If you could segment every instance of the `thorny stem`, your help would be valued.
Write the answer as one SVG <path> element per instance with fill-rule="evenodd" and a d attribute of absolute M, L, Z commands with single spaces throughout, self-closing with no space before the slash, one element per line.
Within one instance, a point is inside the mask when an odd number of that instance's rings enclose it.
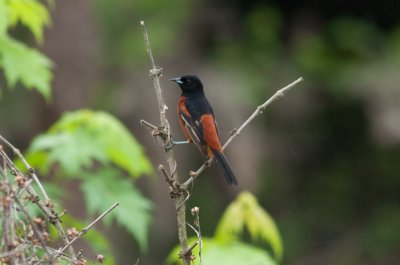
<path fill-rule="evenodd" d="M 177 196 L 173 198 L 175 202 L 177 219 L 178 233 L 181 249 L 181 254 L 184 254 L 188 248 L 188 244 L 186 226 L 186 209 L 184 193 L 181 192 L 178 174 L 176 170 L 176 163 L 172 149 L 173 148 L 164 148 L 165 156 L 168 164 L 171 177 L 176 185 Z M 171 134 L 168 121 L 166 117 L 166 110 L 168 109 L 164 102 L 161 88 L 159 78 L 162 74 L 162 68 L 156 67 L 154 59 L 152 53 L 148 35 L 144 22 L 144 21 L 139 22 L 141 25 L 147 50 L 150 60 L 152 69 L 150 71 L 150 75 L 153 80 L 153 84 L 155 89 L 160 115 L 160 119 L 161 127 L 164 131 L 164 135 L 168 137 L 161 137 L 164 142 L 164 147 L 170 146 L 171 142 Z M 190 260 L 182 255 L 184 265 L 190 265 Z"/>
<path fill-rule="evenodd" d="M 231 136 L 225 143 L 222 148 L 224 151 L 228 145 L 238 136 L 247 125 L 259 115 L 262 114 L 266 107 L 276 100 L 283 97 L 288 90 L 304 80 L 303 79 L 302 76 L 290 84 L 279 90 L 271 97 L 261 105 L 259 105 L 249 118 L 241 125 L 239 129 L 235 130 Z M 208 159 L 197 171 L 190 174 L 190 177 L 185 183 L 181 184 L 182 188 L 187 188 L 205 169 L 205 168 L 210 166 L 213 161 L 213 158 Z"/>

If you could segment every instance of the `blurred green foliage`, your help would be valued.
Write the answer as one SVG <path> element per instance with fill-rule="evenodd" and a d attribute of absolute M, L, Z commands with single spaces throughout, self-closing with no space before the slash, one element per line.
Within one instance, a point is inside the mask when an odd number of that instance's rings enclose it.
<path fill-rule="evenodd" d="M 9 34 L 9 30 L 20 23 L 31 31 L 37 42 L 41 43 L 43 38 L 43 28 L 50 23 L 50 17 L 47 9 L 40 1 L 34 0 L 0 0 L 0 67 L 4 72 L 7 82 L 8 87 L 12 88 L 16 86 L 18 82 L 28 89 L 35 89 L 43 95 L 49 101 L 51 93 L 50 83 L 52 79 L 52 62 L 44 55 L 35 49 L 29 47 L 22 42 L 15 39 Z"/>
<path fill-rule="evenodd" d="M 31 152 L 40 153 L 41 159 L 45 159 L 52 163 L 59 163 L 63 171 L 67 176 L 74 177 L 83 169 L 89 168 L 94 160 L 104 164 L 113 163 L 128 172 L 132 177 L 136 178 L 143 174 L 147 174 L 151 173 L 151 165 L 147 158 L 143 155 L 143 150 L 139 144 L 122 123 L 106 112 L 86 110 L 81 110 L 73 112 L 65 113 L 60 120 L 55 123 L 46 133 L 38 136 L 34 139 L 29 150 Z M 47 165 L 47 168 L 41 168 L 47 173 L 51 165 Z M 31 160 L 35 161 L 37 160 L 34 156 Z M 43 157 L 43 155 L 48 155 L 48 157 Z"/>
<path fill-rule="evenodd" d="M 275 218 L 280 225 L 285 245 L 285 262 L 296 264 L 310 256 L 318 256 L 320 250 L 338 258 L 321 260 L 324 264 L 370 264 L 382 260 L 390 261 L 392 256 L 396 257 L 395 249 L 400 243 L 400 226 L 393 224 L 398 220 L 400 180 L 394 176 L 400 171 L 399 144 L 381 145 L 372 131 L 373 123 L 377 118 L 378 105 L 383 111 L 394 110 L 396 104 L 385 105 L 381 102 L 398 102 L 398 78 L 400 43 L 400 25 L 396 24 L 384 30 L 370 20 L 346 13 L 339 13 L 332 18 L 324 18 L 318 9 L 305 14 L 298 10 L 293 13 L 284 12 L 280 7 L 255 4 L 247 6 L 247 11 L 241 14 L 238 31 L 207 49 L 211 51 L 210 60 L 219 67 L 236 70 L 246 82 L 246 89 L 239 90 L 236 97 L 241 100 L 246 99 L 249 105 L 260 104 L 260 98 L 266 98 L 282 84 L 301 76 L 305 78 L 305 85 L 292 93 L 311 98 L 309 106 L 284 105 L 281 109 L 275 104 L 261 119 L 260 126 L 288 149 L 285 158 L 278 156 L 264 164 L 259 171 L 259 177 L 262 181 L 257 196 L 262 205 L 274 206 L 282 212 Z M 347 253 L 334 246 L 344 245 L 351 241 L 362 248 Z M 293 113 L 299 110 L 303 113 L 297 115 Z"/>
<path fill-rule="evenodd" d="M 223 244 L 211 238 L 202 238 L 202 242 L 203 246 L 202 251 L 202 264 L 213 265 L 240 265 L 244 264 L 253 265 L 278 265 L 279 263 L 273 259 L 271 257 L 265 250 L 253 246 L 239 241 L 235 241 Z M 168 264 L 181 264 L 181 261 L 178 257 L 177 253 L 179 253 L 180 248 L 178 247 L 173 250 L 168 259 Z M 192 264 L 199 265 L 200 263 L 200 258 L 194 252 L 196 258 Z M 196 242 L 197 238 L 191 238 L 188 245 L 192 245 Z"/>
<path fill-rule="evenodd" d="M 139 25 L 140 20 L 145 20 L 148 29 L 153 50 L 156 58 L 160 58 L 160 55 L 166 55 L 174 46 L 180 34 L 180 29 L 184 29 L 184 22 L 190 17 L 190 6 L 194 4 L 192 0 L 160 1 L 155 0 L 143 1 L 135 1 L 117 0 L 113 1 L 103 0 L 95 1 L 97 19 L 101 27 L 103 40 L 104 58 L 107 63 L 114 68 L 130 67 L 137 66 L 143 67 L 148 61 L 143 40 L 143 35 Z"/>
<path fill-rule="evenodd" d="M 134 236 L 143 250 L 147 249 L 147 231 L 151 220 L 150 215 L 151 203 L 141 195 L 129 180 L 123 177 L 127 174 L 135 179 L 142 175 L 152 173 L 152 168 L 141 147 L 134 137 L 129 132 L 116 118 L 104 112 L 98 112 L 87 110 L 82 110 L 64 114 L 62 118 L 51 127 L 47 132 L 36 137 L 29 148 L 26 157 L 33 167 L 39 169 L 43 175 L 52 175 L 53 190 L 56 183 L 66 179 L 79 179 L 82 183 L 82 191 L 84 195 L 86 206 L 91 217 L 106 210 L 115 202 L 119 202 L 120 206 L 110 214 L 111 218 L 124 227 Z"/>
<path fill-rule="evenodd" d="M 242 192 L 237 197 L 226 209 L 217 227 L 215 234 L 213 238 L 202 238 L 202 258 L 206 264 L 219 264 L 223 265 L 228 264 L 233 265 L 237 264 L 262 265 L 276 265 L 281 261 L 283 250 L 281 238 L 277 228 L 273 220 L 265 210 L 259 206 L 257 200 L 254 195 L 249 192 Z M 173 249 L 168 258 L 167 262 L 170 264 L 179 264 L 180 262 L 177 254 L 180 250 L 180 245 Z M 269 252 L 261 248 L 260 243 L 270 247 L 275 258 L 271 258 Z M 245 237 L 245 232 L 247 232 L 253 245 L 245 241 Z M 198 255 L 193 264 L 200 264 L 200 259 Z M 190 246 L 199 238 L 190 238 Z"/>
<path fill-rule="evenodd" d="M 282 258 L 283 252 L 282 242 L 277 228 L 271 216 L 259 205 L 255 196 L 248 192 L 243 192 L 238 195 L 236 200 L 229 205 L 218 224 L 215 235 L 216 241 L 227 242 L 238 240 L 244 232 L 245 227 L 249 233 L 250 237 L 253 241 L 261 241 L 270 245 L 273 251 L 275 257 L 279 262 Z"/>
<path fill-rule="evenodd" d="M 143 251 L 147 250 L 148 244 L 148 228 L 151 221 L 151 217 L 149 211 L 152 207 L 152 203 L 141 195 L 140 191 L 133 186 L 130 180 L 126 179 L 121 179 L 121 173 L 113 169 L 105 169 L 92 173 L 84 174 L 82 179 L 84 179 L 82 187 L 84 194 L 86 204 L 89 214 L 95 215 L 94 214 L 106 211 L 114 202 L 119 202 L 120 206 L 115 211 L 112 215 L 113 219 L 108 220 L 114 220 L 123 227 L 126 228 L 129 233 L 133 235 L 139 244 Z M 104 223 L 111 225 L 110 221 Z"/>

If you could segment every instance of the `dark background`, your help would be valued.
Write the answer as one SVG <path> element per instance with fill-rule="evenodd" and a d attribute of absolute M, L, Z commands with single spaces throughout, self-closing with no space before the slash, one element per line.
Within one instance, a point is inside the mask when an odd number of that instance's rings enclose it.
<path fill-rule="evenodd" d="M 156 122 L 158 118 L 155 96 L 148 74 L 149 65 L 139 23 L 142 18 L 146 22 L 157 64 L 164 68 L 162 84 L 169 109 L 168 116 L 177 139 L 183 138 L 178 128 L 175 110 L 179 89 L 167 79 L 187 73 L 196 73 L 204 82 L 206 93 L 215 110 L 223 140 L 228 138 L 232 128 L 237 127 L 263 102 L 277 90 L 301 76 L 306 80 L 288 93 L 285 98 L 276 102 L 249 126 L 225 152 L 239 179 L 239 187 L 229 187 L 214 168 L 208 169 L 197 182 L 188 207 L 200 206 L 203 234 L 212 236 L 215 226 L 228 203 L 242 190 L 249 190 L 256 195 L 260 203 L 275 218 L 284 242 L 284 264 L 366 265 L 396 264 L 400 262 L 400 55 L 400 25 L 398 17 L 399 4 L 394 1 L 185 1 L 114 0 L 82 1 L 57 1 L 52 11 L 53 24 L 46 32 L 41 50 L 55 62 L 52 102 L 48 104 L 35 92 L 19 89 L 4 92 L 0 107 L 2 134 L 19 147 L 26 148 L 34 136 L 46 130 L 66 111 L 84 108 L 108 111 L 122 120 L 144 146 L 147 154 L 156 165 L 164 160 L 153 140 L 139 124 L 140 118 Z M 143 193 L 154 201 L 155 206 L 148 254 L 141 254 L 133 240 L 122 230 L 109 232 L 119 264 L 132 264 L 140 255 L 142 264 L 161 264 L 177 241 L 174 209 L 169 198 L 166 185 L 159 176 L 140 179 L 139 184 Z M 175 149 L 181 176 L 200 165 L 203 159 L 194 146 L 179 146 Z M 72 211 L 79 215 L 86 210 L 71 204 Z"/>

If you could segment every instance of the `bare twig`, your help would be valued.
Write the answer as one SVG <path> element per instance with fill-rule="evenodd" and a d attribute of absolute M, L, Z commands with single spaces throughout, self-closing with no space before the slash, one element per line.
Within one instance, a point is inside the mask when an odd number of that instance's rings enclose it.
<path fill-rule="evenodd" d="M 140 261 L 140 257 L 138 258 L 137 259 L 134 265 L 138 265 Z"/>
<path fill-rule="evenodd" d="M 32 168 L 21 153 L 19 149 L 14 146 L 7 140 L 2 136 L 0 134 L 0 140 L 9 146 L 12 150 L 19 158 L 27 169 L 28 171 L 31 175 L 37 185 L 38 185 L 39 189 L 44 197 L 46 201 L 49 201 L 50 200 L 46 192 L 35 173 L 34 169 Z"/>
<path fill-rule="evenodd" d="M 259 115 L 262 114 L 266 107 L 276 100 L 283 97 L 288 90 L 293 87 L 304 79 L 301 77 L 296 80 L 290 84 L 279 90 L 271 97 L 265 102 L 261 105 L 259 105 L 250 117 L 241 125 L 239 129 L 235 130 L 231 136 L 225 143 L 222 147 L 224 151 L 228 145 L 238 136 L 247 125 Z M 189 179 L 184 183 L 180 185 L 184 188 L 187 188 L 205 169 L 207 167 L 213 162 L 213 158 L 208 159 L 196 172 L 192 172 Z"/>
<path fill-rule="evenodd" d="M 165 179 L 165 181 L 169 184 L 172 189 L 176 188 L 175 186 L 174 179 L 169 176 L 169 175 L 166 171 L 164 166 L 160 164 L 157 169 L 158 171 L 162 173 Z"/>
<path fill-rule="evenodd" d="M 109 209 L 104 212 L 93 221 L 87 226 L 80 231 L 77 236 L 72 239 L 69 243 L 59 250 L 58 250 L 56 255 L 53 257 L 56 258 L 60 256 L 61 256 L 64 251 L 78 239 L 82 237 L 84 235 L 98 222 L 102 219 L 108 214 L 115 208 L 119 205 L 118 201 L 117 203 L 114 203 Z"/>
<path fill-rule="evenodd" d="M 33 232 L 35 233 L 38 240 L 46 253 L 50 260 L 53 260 L 53 258 L 49 252 L 46 246 L 46 244 L 43 238 L 43 236 L 39 229 L 30 216 L 22 204 L 19 200 L 18 197 L 15 197 L 14 199 L 19 208 L 19 209 L 24 215 L 26 219 L 29 223 L 32 228 Z"/>
<path fill-rule="evenodd" d="M 0 259 L 7 257 L 16 255 L 17 253 L 21 251 L 25 248 L 27 247 L 25 246 L 27 245 L 21 244 L 19 245 L 15 248 L 13 250 L 1 253 L 0 254 Z"/>
<path fill-rule="evenodd" d="M 199 215 L 200 208 L 196 206 L 191 209 L 191 213 L 195 216 L 194 224 L 197 228 L 197 232 L 195 229 L 195 232 L 198 238 L 199 246 L 199 265 L 202 265 L 202 247 L 203 249 L 202 235 L 200 225 L 200 213 Z"/>
<path fill-rule="evenodd" d="M 36 204 L 39 208 L 45 215 L 51 224 L 55 226 L 58 233 L 65 243 L 68 244 L 69 242 L 68 237 L 67 237 L 59 219 L 59 217 L 56 213 L 50 199 L 46 200 L 44 204 L 41 202 L 39 197 L 34 189 L 26 182 L 23 188 L 24 188 L 28 194 L 32 203 Z M 7 167 L 11 169 L 12 174 L 16 176 L 18 175 L 23 176 L 22 172 L 17 168 L 3 150 L 0 150 L 0 153 L 4 161 L 7 165 Z M 69 250 L 72 257 L 74 255 L 74 250 L 71 246 Z M 8 144 L 9 146 L 13 146 L 9 142 L 0 135 L 0 140 L 4 139 Z M 34 172 L 32 169 L 30 172 Z M 31 169 L 33 168 L 28 165 Z M 23 157 L 22 155 L 21 153 L 21 157 Z"/>
<path fill-rule="evenodd" d="M 158 128 L 158 127 L 144 120 L 141 120 L 140 123 L 141 125 L 146 126 L 150 129 L 155 130 L 159 129 Z"/>
<path fill-rule="evenodd" d="M 169 124 L 166 115 L 167 106 L 166 105 L 163 98 L 159 78 L 162 74 L 162 68 L 156 66 L 152 53 L 148 35 L 144 22 L 145 21 L 140 21 L 148 54 L 150 59 L 151 65 L 150 75 L 152 79 L 156 94 L 159 108 L 161 128 L 165 137 L 162 137 L 166 159 L 169 167 L 170 175 L 169 175 L 174 181 L 174 192 L 178 193 L 178 196 L 174 197 L 176 209 L 178 232 L 179 240 L 181 248 L 181 254 L 185 253 L 188 248 L 187 232 L 185 223 L 186 218 L 185 214 L 186 210 L 185 199 L 183 192 L 181 192 L 178 175 L 176 168 L 177 164 L 173 153 L 172 148 L 165 148 L 171 146 L 172 146 L 171 135 Z M 184 265 L 190 265 L 190 260 L 183 256 L 183 261 Z"/>

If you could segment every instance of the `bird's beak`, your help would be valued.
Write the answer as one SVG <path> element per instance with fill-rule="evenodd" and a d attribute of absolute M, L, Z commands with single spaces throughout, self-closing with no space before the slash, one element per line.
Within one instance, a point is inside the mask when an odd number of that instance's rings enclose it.
<path fill-rule="evenodd" d="M 182 80 L 180 79 L 182 78 L 173 78 L 169 80 L 172 81 L 173 81 L 179 84 L 183 84 Z"/>

